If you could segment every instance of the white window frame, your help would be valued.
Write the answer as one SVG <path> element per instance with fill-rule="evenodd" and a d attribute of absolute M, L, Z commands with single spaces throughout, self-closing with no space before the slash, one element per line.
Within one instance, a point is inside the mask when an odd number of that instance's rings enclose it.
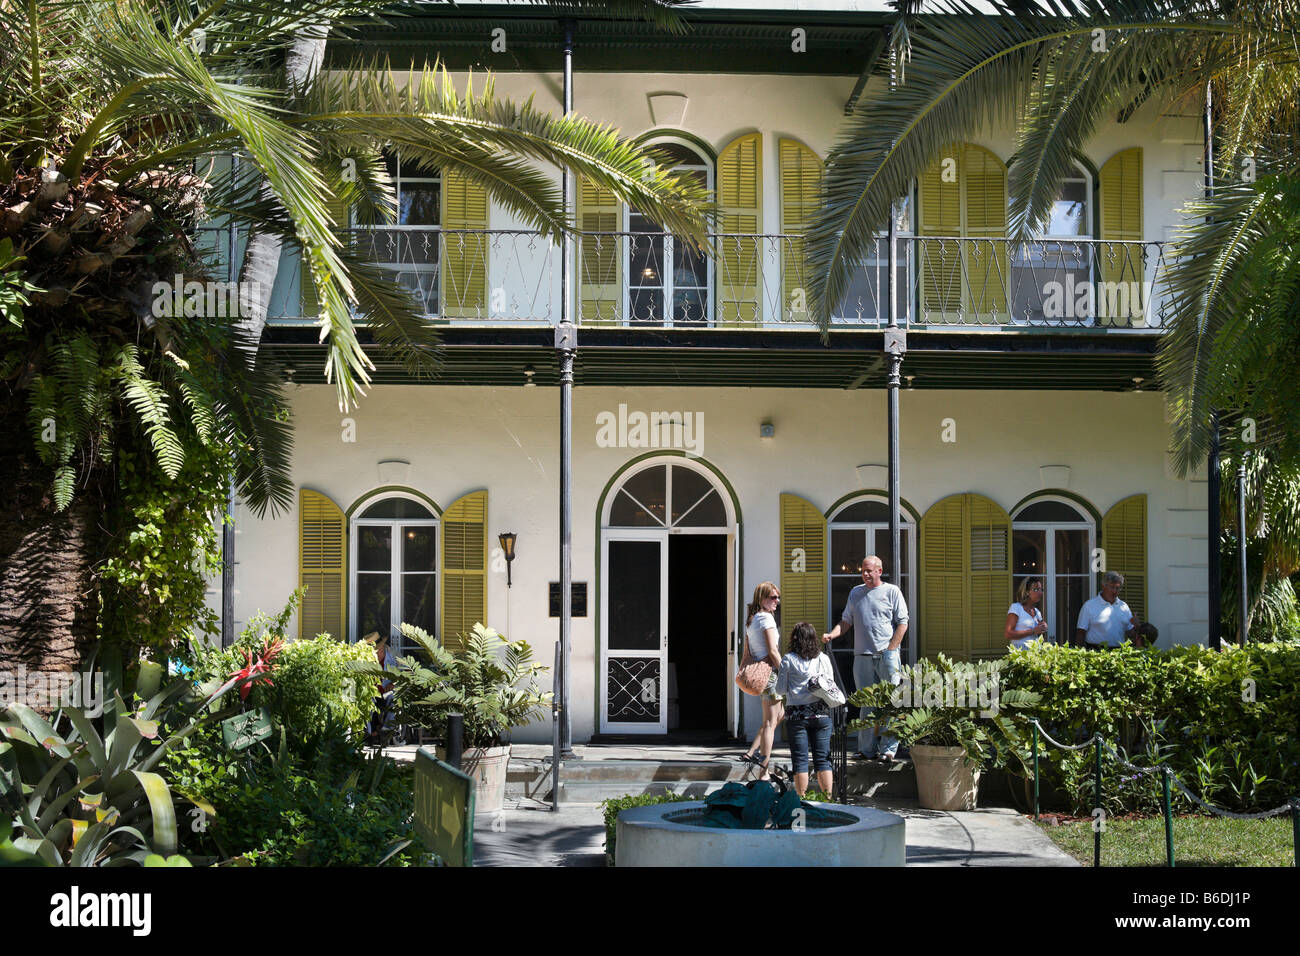
<path fill-rule="evenodd" d="M 838 521 L 836 517 L 852 506 L 862 502 L 883 503 L 888 511 L 888 498 L 875 494 L 861 494 L 843 502 L 827 522 L 827 599 L 833 603 L 835 577 L 848 578 L 848 572 L 837 572 L 832 565 L 834 532 L 838 530 L 850 531 L 863 530 L 868 537 L 867 543 L 869 548 L 874 546 L 871 536 L 878 531 L 889 532 L 889 522 Z M 904 641 L 907 647 L 907 664 L 915 664 L 918 644 L 917 626 L 919 618 L 916 602 L 917 573 L 917 525 L 905 508 L 900 506 L 900 528 L 908 531 L 906 552 L 909 571 L 903 576 L 907 586 L 895 582 L 902 590 L 908 607 L 909 625 Z M 830 610 L 833 622 L 844 609 L 832 606 Z M 857 583 L 861 584 L 861 570 L 856 571 Z"/>
<path fill-rule="evenodd" d="M 436 509 L 415 495 L 402 492 L 381 493 L 365 500 L 357 506 L 349 523 L 348 619 L 347 628 L 350 643 L 354 643 L 363 636 L 354 632 L 357 620 L 357 600 L 359 592 L 359 575 L 385 573 L 380 571 L 362 571 L 358 566 L 359 530 L 363 527 L 389 527 L 393 532 L 390 537 L 390 612 L 399 619 L 395 622 L 390 620 L 390 640 L 397 653 L 405 653 L 400 632 L 403 599 L 402 578 L 407 574 L 432 574 L 434 578 L 436 633 L 441 634 L 441 602 L 438 598 L 440 583 L 439 565 L 442 545 L 438 529 L 440 522 Z M 435 565 L 432 571 L 406 571 L 402 566 L 401 527 L 433 527 L 435 544 Z M 406 499 L 435 515 L 431 518 L 361 518 L 361 513 L 379 503 L 393 499 Z"/>
<path fill-rule="evenodd" d="M 648 328 L 657 327 L 674 328 L 672 301 L 674 291 L 672 263 L 677 239 L 670 233 L 645 232 L 637 235 L 661 236 L 664 244 L 662 259 L 662 285 L 658 287 L 662 291 L 664 310 L 662 321 L 657 325 L 644 324 Z M 622 205 L 621 221 L 626 247 L 622 254 L 624 279 L 622 291 L 622 315 L 626 317 L 624 325 L 643 326 L 640 322 L 634 323 L 631 310 L 632 288 L 632 247 L 631 208 L 626 203 Z M 644 145 L 651 147 L 668 144 L 683 147 L 698 157 L 699 164 L 682 164 L 672 167 L 672 171 L 704 171 L 707 189 L 711 194 L 715 189 L 716 163 L 703 153 L 696 145 L 681 137 L 663 136 L 648 140 Z M 714 310 L 715 268 L 712 257 L 703 256 L 706 274 L 703 326 L 698 323 L 682 324 L 682 328 L 712 327 L 715 323 Z"/>
<path fill-rule="evenodd" d="M 1091 558 L 1096 548 L 1096 523 L 1090 516 L 1088 510 L 1077 502 L 1063 496 L 1047 494 L 1035 497 L 1023 503 L 1012 516 L 1012 537 L 1013 549 L 1012 562 L 1013 602 L 1018 588 L 1017 579 L 1025 577 L 1042 577 L 1044 585 L 1044 594 L 1041 608 L 1044 620 L 1049 623 L 1049 633 L 1053 628 L 1055 609 L 1050 602 L 1055 602 L 1057 578 L 1081 578 L 1095 582 L 1095 575 L 1089 570 L 1081 574 L 1059 574 L 1056 570 L 1056 556 L 1054 532 L 1058 530 L 1086 530 L 1088 534 L 1085 567 L 1091 568 Z M 1015 570 L 1014 537 L 1018 530 L 1045 532 L 1044 538 L 1046 566 L 1041 573 L 1029 575 L 1018 574 Z M 1044 522 L 1018 520 L 1016 516 L 1031 507 L 1046 502 L 1062 503 L 1083 516 L 1082 520 L 1071 522 L 1056 521 Z M 1066 635 L 1054 634 L 1056 644 L 1073 644 L 1074 630 L 1072 626 Z"/>

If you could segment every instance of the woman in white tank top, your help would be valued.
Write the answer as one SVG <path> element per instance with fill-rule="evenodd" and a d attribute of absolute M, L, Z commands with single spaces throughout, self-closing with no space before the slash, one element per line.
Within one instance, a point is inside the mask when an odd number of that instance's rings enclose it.
<path fill-rule="evenodd" d="M 746 656 L 750 662 L 765 661 L 772 666 L 772 679 L 766 692 L 761 696 L 763 721 L 749 749 L 742 755 L 741 760 L 762 768 L 760 779 L 769 779 L 767 763 L 771 753 L 776 728 L 784 716 L 783 702 L 773 691 L 781 660 L 779 651 L 780 639 L 774 615 L 780 603 L 779 589 L 773 582 L 765 581 L 758 585 L 747 611 L 746 628 Z"/>
<path fill-rule="evenodd" d="M 1039 639 L 1047 630 L 1047 626 L 1038 607 L 1042 599 L 1044 588 L 1041 579 L 1029 578 L 1022 581 L 1017 593 L 1017 601 L 1011 605 L 1008 612 L 1004 635 L 1012 648 L 1022 648 Z"/>

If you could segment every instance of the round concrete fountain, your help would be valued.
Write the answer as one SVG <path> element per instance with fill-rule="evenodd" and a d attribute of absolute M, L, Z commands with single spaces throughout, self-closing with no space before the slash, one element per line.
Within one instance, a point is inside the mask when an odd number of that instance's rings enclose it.
<path fill-rule="evenodd" d="M 827 819 L 801 829 L 729 829 L 704 826 L 705 806 L 704 802 L 684 802 L 632 808 L 618 814 L 616 838 L 616 867 L 751 866 L 903 866 L 905 861 L 905 824 L 901 816 L 875 809 L 834 804 L 819 804 Z"/>

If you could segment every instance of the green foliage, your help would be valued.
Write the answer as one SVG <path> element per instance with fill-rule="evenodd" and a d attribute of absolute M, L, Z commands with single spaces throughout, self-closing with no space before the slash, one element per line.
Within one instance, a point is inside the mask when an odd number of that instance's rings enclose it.
<path fill-rule="evenodd" d="M 607 860 L 612 866 L 615 856 L 617 816 L 623 810 L 638 807 L 680 802 L 689 802 L 697 798 L 672 792 L 661 794 L 631 794 L 620 797 L 607 799 L 601 802 L 606 833 L 606 850 Z"/>
<path fill-rule="evenodd" d="M 464 717 L 464 743 L 466 747 L 490 747 L 498 745 L 513 727 L 526 725 L 542 716 L 552 694 L 540 692 L 536 676 L 549 669 L 533 661 L 531 646 L 524 640 L 508 642 L 496 631 L 477 622 L 460 651 L 452 652 L 442 647 L 436 640 L 418 627 L 403 623 L 401 633 L 418 644 L 424 660 L 415 657 L 399 658 L 397 670 L 383 671 L 372 658 L 367 665 L 357 665 L 358 673 L 372 680 L 387 678 L 394 682 L 394 706 L 398 722 L 427 729 L 436 735 L 445 735 L 446 714 L 459 711 Z"/>
<path fill-rule="evenodd" d="M 220 571 L 222 543 L 212 517 L 224 510 L 231 473 L 228 455 L 223 450 L 200 445 L 191 450 L 175 479 L 167 477 L 148 453 L 121 449 L 116 458 L 117 489 L 107 523 L 118 530 L 109 543 L 107 558 L 97 567 L 101 586 L 99 623 L 101 639 L 127 649 L 146 647 L 169 652 L 190 639 L 215 633 L 218 619 L 206 600 L 208 577 Z"/>
<path fill-rule="evenodd" d="M 154 769 L 169 750 L 179 747 L 204 718 L 195 715 L 188 681 L 161 682 L 161 666 L 147 662 L 140 665 L 132 687 L 128 688 L 119 655 L 106 651 L 99 674 L 105 698 L 102 702 L 92 699 L 58 710 L 49 721 L 22 703 L 12 703 L 0 716 L 0 812 L 18 836 L 12 840 L 12 849 L 35 856 L 53 866 L 142 865 L 150 854 L 172 855 L 178 848 L 177 810 L 165 778 Z"/>
<path fill-rule="evenodd" d="M 45 291 L 27 281 L 18 268 L 19 264 L 25 260 L 24 256 L 14 253 L 13 240 L 6 238 L 0 241 L 0 324 L 8 324 L 21 328 L 23 323 L 23 306 L 31 304 L 27 293 Z"/>
<path fill-rule="evenodd" d="M 323 634 L 313 639 L 287 641 L 275 658 L 269 682 L 253 683 L 246 698 L 248 708 L 267 707 L 275 724 L 284 727 L 290 751 L 303 756 L 314 754 L 328 739 L 360 735 L 373 706 L 374 683 L 356 668 L 374 662 L 374 652 L 366 643 L 348 644 Z M 293 613 L 301 599 L 301 591 L 294 592 L 285 608 L 275 615 L 258 613 L 251 619 L 233 646 L 225 651 L 209 647 L 197 647 L 192 650 L 196 679 L 202 682 L 222 682 L 245 665 L 250 653 L 255 659 L 267 640 L 285 640 Z M 239 692 L 234 687 L 226 693 L 232 701 Z"/>
<path fill-rule="evenodd" d="M 912 667 L 902 667 L 900 686 L 882 682 L 858 690 L 849 700 L 856 706 L 876 709 L 875 716 L 859 718 L 848 726 L 851 731 L 882 723 L 887 734 L 897 737 L 902 745 L 963 746 L 972 762 L 987 768 L 1024 768 L 1030 756 L 1023 726 L 1012 719 L 1007 709 L 1021 710 L 1039 702 L 1038 694 L 1010 685 L 1005 676 L 1008 660 L 1002 659 L 974 663 L 954 661 L 941 654 L 934 660 L 925 660 Z"/>
<path fill-rule="evenodd" d="M 1285 802 L 1300 786 L 1300 745 L 1294 730 L 1300 723 L 1300 646 L 1271 642 L 1217 652 L 1197 645 L 1161 651 L 1137 650 L 1128 645 L 1103 653 L 1052 645 L 1038 645 L 1008 655 L 1007 684 L 1037 693 L 1042 699 L 1024 712 L 1039 719 L 1050 735 L 1066 744 L 1081 743 L 1098 732 L 1135 766 L 1168 765 L 1187 786 L 1207 800 L 1232 810 L 1270 809 Z M 1092 808 L 1093 750 L 1068 752 L 1043 745 L 1040 758 L 1047 785 L 1057 787 L 1076 812 Z M 1158 808 L 1159 783 L 1154 774 L 1142 779 L 1105 757 L 1102 806 L 1110 813 Z"/>
<path fill-rule="evenodd" d="M 401 866 L 417 865 L 422 848 L 412 828 L 414 783 L 409 767 L 398 770 L 389 758 L 368 758 L 354 750 L 328 767 L 291 758 L 277 763 L 262 762 L 261 770 L 226 774 L 203 788 L 215 811 L 215 824 L 202 835 L 201 844 L 227 861 L 237 859 L 256 865 L 289 866 L 376 866 L 383 862 Z"/>

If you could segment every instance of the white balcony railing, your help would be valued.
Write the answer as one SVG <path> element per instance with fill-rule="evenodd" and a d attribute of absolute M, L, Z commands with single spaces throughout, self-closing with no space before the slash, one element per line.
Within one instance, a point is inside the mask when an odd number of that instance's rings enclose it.
<path fill-rule="evenodd" d="M 1166 302 L 1161 283 L 1164 265 L 1162 243 L 1079 239 L 1017 242 L 1006 239 L 902 236 L 896 240 L 893 275 L 899 325 L 934 329 L 1161 329 Z M 574 320 L 591 327 L 782 329 L 813 328 L 808 310 L 811 286 L 802 236 L 714 234 L 704 255 L 670 236 L 654 233 L 583 233 L 572 241 Z M 519 230 L 468 231 L 418 227 L 349 229 L 343 238 L 349 251 L 392 270 L 433 322 L 460 325 L 551 325 L 560 322 L 560 247 L 536 232 Z M 832 316 L 833 327 L 878 328 L 888 324 L 889 243 L 880 237 L 872 257 L 860 264 Z M 288 324 L 315 322 L 311 283 L 304 283 L 297 250 L 284 250 L 271 302 L 271 321 Z M 229 230 L 205 226 L 196 244 L 209 258 L 214 277 L 225 279 Z"/>

